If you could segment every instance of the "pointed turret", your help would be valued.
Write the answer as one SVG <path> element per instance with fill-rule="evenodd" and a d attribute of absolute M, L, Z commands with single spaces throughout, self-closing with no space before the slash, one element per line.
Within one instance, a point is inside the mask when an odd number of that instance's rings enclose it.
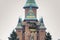
<path fill-rule="evenodd" d="M 43 21 L 43 17 L 41 17 L 40 22 L 39 33 L 40 34 L 39 37 L 40 40 L 45 40 L 46 34 L 46 28 Z"/>
<path fill-rule="evenodd" d="M 43 17 L 41 17 L 40 22 L 40 28 L 38 29 L 42 29 L 46 30 L 46 28 L 43 21 Z"/>
<path fill-rule="evenodd" d="M 18 30 L 22 29 L 22 24 L 21 23 L 22 21 L 20 17 L 17 25 L 16 30 Z"/>
<path fill-rule="evenodd" d="M 27 0 L 27 1 L 24 7 L 22 8 L 29 8 L 31 6 L 34 8 L 38 8 L 38 6 L 36 4 L 35 0 Z"/>

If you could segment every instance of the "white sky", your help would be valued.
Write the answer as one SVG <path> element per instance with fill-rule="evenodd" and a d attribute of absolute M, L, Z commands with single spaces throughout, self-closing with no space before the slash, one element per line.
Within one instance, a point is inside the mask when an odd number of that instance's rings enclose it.
<path fill-rule="evenodd" d="M 18 19 L 19 17 L 24 18 L 24 11 L 23 7 L 26 1 L 27 0 L 0 0 L 0 39 L 3 40 L 8 40 L 8 37 L 12 31 L 16 26 L 18 22 Z M 43 16 L 45 25 L 47 29 L 47 31 L 48 33 L 49 31 L 52 36 L 52 40 L 58 40 L 60 37 L 60 0 L 36 0 L 36 2 L 39 8 L 37 12 L 37 16 L 38 14 L 37 18 L 41 18 L 39 17 Z"/>

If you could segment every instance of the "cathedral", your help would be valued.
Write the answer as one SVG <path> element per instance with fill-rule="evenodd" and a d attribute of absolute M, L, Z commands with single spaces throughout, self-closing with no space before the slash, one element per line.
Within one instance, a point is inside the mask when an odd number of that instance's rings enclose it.
<path fill-rule="evenodd" d="M 23 8 L 25 9 L 25 17 L 23 21 L 21 20 L 23 19 L 19 18 L 18 23 L 16 27 L 16 32 L 19 39 L 20 40 L 45 40 L 46 34 L 46 28 L 43 21 L 43 17 L 41 17 L 39 21 L 37 18 L 37 11 L 38 7 L 35 1 L 36 0 L 27 0 L 26 3 Z"/>

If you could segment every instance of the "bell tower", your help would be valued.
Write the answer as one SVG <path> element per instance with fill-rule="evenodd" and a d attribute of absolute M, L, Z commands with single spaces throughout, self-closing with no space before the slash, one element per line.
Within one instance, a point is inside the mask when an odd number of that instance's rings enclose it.
<path fill-rule="evenodd" d="M 36 0 L 27 0 L 27 1 L 24 7 L 23 7 L 25 10 L 25 18 L 26 16 L 26 15 L 30 9 L 31 6 L 32 8 L 32 12 L 33 10 L 35 17 L 36 15 L 36 14 L 38 7 L 35 1 Z"/>

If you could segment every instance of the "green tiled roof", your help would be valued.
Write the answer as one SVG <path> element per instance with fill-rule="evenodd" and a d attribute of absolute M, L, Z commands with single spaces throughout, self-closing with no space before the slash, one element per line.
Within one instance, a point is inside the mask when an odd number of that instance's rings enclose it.
<path fill-rule="evenodd" d="M 16 27 L 16 29 L 22 29 L 22 26 L 21 22 L 22 22 L 21 18 L 19 18 L 18 23 Z"/>
<path fill-rule="evenodd" d="M 26 4 L 25 4 L 24 8 L 32 6 L 33 7 L 39 8 L 38 7 L 35 1 L 36 0 L 27 0 Z"/>
<path fill-rule="evenodd" d="M 37 18 L 33 19 L 24 18 L 26 19 L 24 20 L 37 20 Z"/>
<path fill-rule="evenodd" d="M 46 29 L 44 24 L 42 23 L 40 23 L 40 29 Z"/>
<path fill-rule="evenodd" d="M 18 23 L 21 23 L 22 21 L 21 17 L 20 19 L 19 17 Z"/>
<path fill-rule="evenodd" d="M 43 17 L 41 17 L 40 22 L 40 29 L 46 29 L 46 28 L 43 21 Z"/>
<path fill-rule="evenodd" d="M 16 29 L 22 29 L 22 27 L 21 23 L 18 23 Z"/>

